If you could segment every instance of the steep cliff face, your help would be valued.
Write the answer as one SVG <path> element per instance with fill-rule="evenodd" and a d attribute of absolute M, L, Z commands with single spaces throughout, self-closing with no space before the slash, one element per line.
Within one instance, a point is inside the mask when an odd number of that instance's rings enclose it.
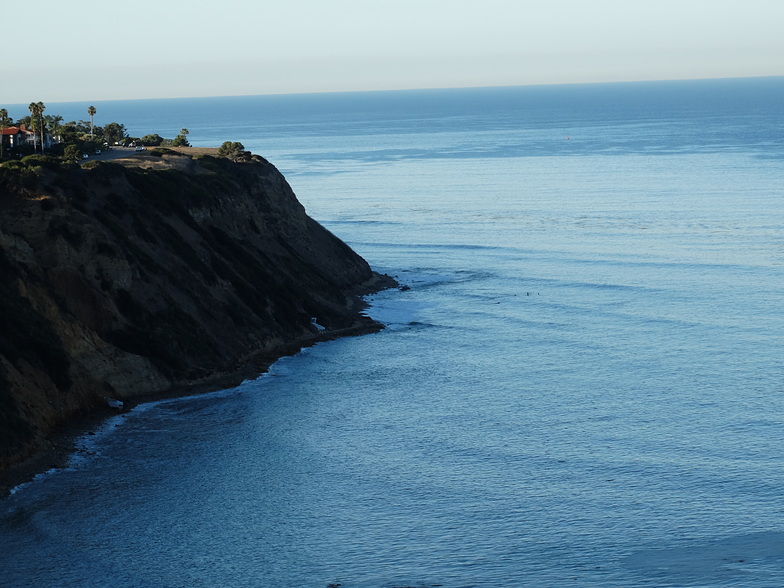
<path fill-rule="evenodd" d="M 359 294 L 372 290 L 380 278 L 346 245 L 308 217 L 280 172 L 260 157 L 244 164 L 205 156 L 197 160 L 178 155 L 164 155 L 141 167 L 102 163 L 88 169 L 34 158 L 0 166 L 0 467 L 29 453 L 58 424 L 105 402 L 106 397 L 126 399 L 201 382 L 232 371 L 260 354 L 273 356 L 316 337 L 353 330 L 378 328 L 358 312 Z M 323 334 L 312 323 L 313 316 L 326 330 Z"/>

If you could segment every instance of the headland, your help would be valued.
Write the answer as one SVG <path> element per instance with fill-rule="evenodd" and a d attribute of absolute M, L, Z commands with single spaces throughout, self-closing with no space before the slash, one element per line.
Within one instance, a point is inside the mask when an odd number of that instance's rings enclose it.
<path fill-rule="evenodd" d="M 357 253 L 308 216 L 281 173 L 263 158 L 246 152 L 217 158 L 217 150 L 186 148 L 126 152 L 110 161 L 94 161 L 80 165 L 37 154 L 0 165 L 0 421 L 0 491 L 61 463 L 73 434 L 107 413 L 147 400 L 229 387 L 263 371 L 278 358 L 321 340 L 376 331 L 383 327 L 363 314 L 363 295 L 395 285 L 394 279 L 375 273 Z"/>

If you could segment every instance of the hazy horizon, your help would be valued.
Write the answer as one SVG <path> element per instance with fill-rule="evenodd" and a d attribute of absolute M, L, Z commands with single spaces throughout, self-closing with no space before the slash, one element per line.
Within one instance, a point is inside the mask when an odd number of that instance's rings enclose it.
<path fill-rule="evenodd" d="M 566 86 L 593 86 L 633 84 L 651 84 L 673 82 L 701 82 L 784 78 L 784 75 L 772 75 L 770 76 L 741 76 L 717 78 L 686 78 L 643 80 L 629 80 L 563 83 L 537 84 L 519 84 L 479 86 L 423 87 L 381 89 L 371 90 L 346 90 L 299 92 L 278 92 L 254 94 L 224 94 L 162 97 L 116 98 L 97 100 L 84 99 L 55 101 L 42 101 L 47 105 L 70 105 L 79 103 L 92 104 L 121 101 L 189 100 L 194 99 L 259 97 L 272 96 L 295 96 L 339 94 L 363 94 L 404 92 L 453 90 L 468 89 L 517 88 L 538 88 Z M 38 100 L 34 97 L 28 100 L 12 104 L 1 105 L 9 110 L 9 114 L 13 114 L 10 110 L 17 108 L 24 109 L 23 117 L 28 114 L 27 107 L 30 102 Z"/>

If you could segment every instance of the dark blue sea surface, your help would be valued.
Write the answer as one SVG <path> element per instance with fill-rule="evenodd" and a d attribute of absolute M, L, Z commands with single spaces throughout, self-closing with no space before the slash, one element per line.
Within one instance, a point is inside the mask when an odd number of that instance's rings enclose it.
<path fill-rule="evenodd" d="M 373 295 L 368 313 L 388 325 L 378 334 L 320 344 L 276 363 L 269 373 L 229 391 L 142 405 L 83 438 L 69 468 L 40 476 L 0 503 L 0 586 L 19 587 L 395 587 L 768 587 L 784 585 L 784 206 L 784 78 L 95 103 L 100 121 L 123 121 L 132 133 L 172 136 L 186 126 L 195 146 L 237 141 L 279 166 L 310 213 L 379 269 L 411 287 Z"/>

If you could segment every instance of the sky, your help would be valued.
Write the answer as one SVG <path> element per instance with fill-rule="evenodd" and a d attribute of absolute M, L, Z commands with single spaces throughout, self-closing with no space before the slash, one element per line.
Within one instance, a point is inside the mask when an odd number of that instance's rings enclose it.
<path fill-rule="evenodd" d="M 6 53 L 0 64 L 3 82 L 0 105 L 73 101 L 429 88 L 496 86 L 784 75 L 784 0 L 277 0 L 32 0 L 1 0 Z"/>

